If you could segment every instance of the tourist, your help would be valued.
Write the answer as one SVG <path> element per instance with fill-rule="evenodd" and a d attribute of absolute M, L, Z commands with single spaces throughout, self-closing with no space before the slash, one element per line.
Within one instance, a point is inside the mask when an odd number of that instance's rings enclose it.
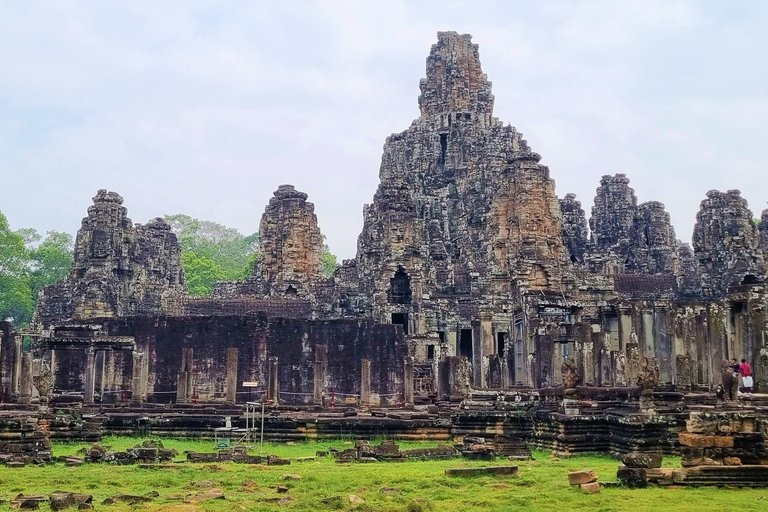
<path fill-rule="evenodd" d="M 751 374 L 751 366 L 743 357 L 739 366 L 739 373 L 742 379 L 742 384 L 745 393 L 752 394 L 753 384 L 753 378 Z"/>

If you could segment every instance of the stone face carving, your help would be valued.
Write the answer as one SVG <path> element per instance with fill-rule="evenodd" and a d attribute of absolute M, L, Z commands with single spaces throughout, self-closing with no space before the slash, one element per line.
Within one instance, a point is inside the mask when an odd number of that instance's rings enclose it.
<path fill-rule="evenodd" d="M 569 252 L 571 263 L 583 263 L 586 250 L 589 241 L 586 216 L 580 202 L 576 200 L 576 194 L 568 193 L 564 198 L 560 200 L 560 206 L 562 214 L 563 236 L 563 240 Z"/>
<path fill-rule="evenodd" d="M 44 323 L 51 320 L 72 318 L 79 319 L 161 313 L 163 294 L 184 292 L 184 279 L 180 247 L 170 227 L 163 219 L 157 218 L 144 225 L 133 225 L 123 204 L 123 198 L 117 193 L 99 189 L 76 237 L 73 270 L 63 282 L 44 288 L 39 298 L 37 318 Z"/>
<path fill-rule="evenodd" d="M 701 202 L 693 235 L 693 247 L 701 278 L 703 293 L 708 296 L 722 296 L 731 288 L 744 284 L 751 284 L 764 280 L 764 257 L 758 250 L 758 231 L 752 220 L 752 213 L 738 190 L 731 190 L 725 193 L 712 190 L 707 193 L 707 198 Z"/>

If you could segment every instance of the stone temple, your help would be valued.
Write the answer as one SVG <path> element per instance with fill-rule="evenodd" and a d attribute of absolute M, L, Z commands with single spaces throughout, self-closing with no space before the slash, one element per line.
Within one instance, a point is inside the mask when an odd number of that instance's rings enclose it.
<path fill-rule="evenodd" d="M 162 218 L 134 226 L 118 193 L 98 190 L 77 234 L 74 268 L 65 280 L 42 291 L 33 327 L 21 332 L 6 324 L 1 353 L 4 400 L 28 403 L 42 393 L 29 383 L 46 367 L 51 375 L 50 388 L 69 400 L 101 405 L 128 402 L 144 411 L 152 404 L 241 403 L 263 392 L 275 407 L 352 404 L 365 408 L 432 404 L 505 410 L 497 400 L 528 404 L 529 411 L 563 410 L 568 390 L 578 389 L 580 399 L 641 408 L 640 391 L 653 391 L 656 407 L 689 396 L 713 398 L 724 359 L 744 357 L 754 365 L 756 391 L 768 392 L 766 261 L 768 253 L 768 209 L 758 224 L 738 190 L 705 192 L 690 245 L 680 243 L 662 202 L 639 202 L 625 174 L 602 176 L 588 216 L 574 194 L 558 195 L 549 170 L 516 128 L 493 117 L 494 96 L 471 36 L 441 31 L 428 57 L 418 100 L 421 115 L 404 131 L 386 138 L 379 172 L 380 182 L 371 204 L 365 205 L 355 260 L 345 260 L 331 279 L 321 273 L 322 236 L 311 201 L 291 185 L 280 185 L 267 206 L 260 223 L 261 257 L 246 281 L 219 283 L 210 298 L 187 295 L 178 239 Z M 473 428 L 502 420 L 482 417 Z M 466 418 L 458 415 L 449 422 L 455 430 Z M 32 339 L 32 353 L 24 349 L 23 337 Z"/>

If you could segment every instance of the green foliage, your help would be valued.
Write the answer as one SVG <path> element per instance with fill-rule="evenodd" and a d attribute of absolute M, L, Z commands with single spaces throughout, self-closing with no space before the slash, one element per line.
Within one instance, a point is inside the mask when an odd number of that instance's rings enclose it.
<path fill-rule="evenodd" d="M 209 295 L 216 281 L 222 281 L 227 279 L 227 274 L 220 264 L 206 256 L 200 256 L 192 251 L 184 251 L 182 255 L 186 277 L 187 288 L 190 294 L 197 295 Z"/>
<path fill-rule="evenodd" d="M 321 257 L 322 263 L 322 270 L 324 278 L 329 278 L 333 276 L 337 268 L 340 266 L 335 255 L 330 252 L 328 245 L 324 243 L 323 246 L 323 253 Z M 325 243 L 325 235 L 323 235 L 323 240 Z"/>
<path fill-rule="evenodd" d="M 183 253 L 184 266 L 189 292 L 198 295 L 209 295 L 216 280 L 240 280 L 249 276 L 253 268 L 253 263 L 258 251 L 258 233 L 245 236 L 235 229 L 213 222 L 196 219 L 184 214 L 166 215 L 165 220 L 171 225 L 179 240 Z"/>
<path fill-rule="evenodd" d="M 25 238 L 21 235 L 11 231 L 5 216 L 0 211 L 0 320 L 12 317 L 17 324 L 27 322 L 30 318 L 34 308 L 34 303 L 31 292 L 29 274 L 29 252 L 25 245 Z"/>
<path fill-rule="evenodd" d="M 0 212 L 0 319 L 12 318 L 17 325 L 25 324 L 30 320 L 35 307 L 39 291 L 46 285 L 53 284 L 66 277 L 73 264 L 72 250 L 73 246 L 72 236 L 66 233 L 52 231 L 48 232 L 46 238 L 39 242 L 42 238 L 36 230 L 26 227 L 12 232 L 4 215 Z"/>
<path fill-rule="evenodd" d="M 48 231 L 46 237 L 37 247 L 30 250 L 31 267 L 30 284 L 32 295 L 36 302 L 39 291 L 45 286 L 56 283 L 66 277 L 70 271 L 74 262 L 73 255 L 73 238 L 70 234 L 56 231 Z"/>

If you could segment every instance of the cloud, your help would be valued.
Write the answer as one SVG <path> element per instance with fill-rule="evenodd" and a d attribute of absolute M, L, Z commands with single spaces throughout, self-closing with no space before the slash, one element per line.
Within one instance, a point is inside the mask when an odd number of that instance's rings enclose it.
<path fill-rule="evenodd" d="M 69 2 L 50 3 L 10 2 L 0 4 L 0 174 L 4 192 L 0 207 L 14 227 L 75 231 L 96 188 L 119 190 L 135 222 L 178 211 L 254 233 L 269 197 L 280 183 L 290 183 L 309 194 L 331 249 L 344 259 L 354 256 L 364 206 L 375 192 L 383 142 L 390 133 L 405 130 L 417 113 L 418 80 L 424 75 L 425 59 L 439 29 L 472 33 L 496 96 L 496 116 L 520 129 L 551 170 L 559 195 L 575 191 L 588 211 L 601 175 L 627 172 L 640 201 L 659 200 L 667 205 L 680 238 L 689 239 L 699 202 L 709 188 L 741 188 L 757 215 L 768 197 L 766 129 L 768 68 L 763 65 L 768 7 L 750 2 L 395 2 Z"/>

